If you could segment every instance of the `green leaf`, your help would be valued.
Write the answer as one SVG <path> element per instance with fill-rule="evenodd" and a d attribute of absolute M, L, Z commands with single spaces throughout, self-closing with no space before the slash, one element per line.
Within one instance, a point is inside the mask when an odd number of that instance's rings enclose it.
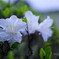
<path fill-rule="evenodd" d="M 7 8 L 3 11 L 3 15 L 6 19 L 10 14 L 10 10 L 11 9 Z"/>
<path fill-rule="evenodd" d="M 28 10 L 28 6 L 26 5 L 24 5 L 23 10 L 23 12 L 26 12 Z"/>
<path fill-rule="evenodd" d="M 27 23 L 27 18 L 25 17 L 23 21 L 23 22 Z"/>
<path fill-rule="evenodd" d="M 45 52 L 42 47 L 40 50 L 40 59 L 44 59 L 43 57 L 45 54 Z"/>
<path fill-rule="evenodd" d="M 12 51 L 11 50 L 8 54 L 8 59 L 14 59 L 14 55 Z"/>
<path fill-rule="evenodd" d="M 52 45 L 52 42 L 45 42 L 43 46 L 44 47 L 46 47 Z"/>
<path fill-rule="evenodd" d="M 47 47 L 45 50 L 45 59 L 51 59 L 52 54 L 51 47 Z"/>
<path fill-rule="evenodd" d="M 15 43 L 11 46 L 11 50 L 15 50 L 13 49 L 17 48 L 18 44 L 16 43 Z"/>
<path fill-rule="evenodd" d="M 3 42 L 0 42 L 0 44 L 3 44 Z"/>

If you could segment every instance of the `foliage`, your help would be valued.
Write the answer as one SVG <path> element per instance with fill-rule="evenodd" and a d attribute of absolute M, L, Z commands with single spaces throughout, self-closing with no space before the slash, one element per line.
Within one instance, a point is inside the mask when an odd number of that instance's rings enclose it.
<path fill-rule="evenodd" d="M 26 16 L 23 21 L 24 22 L 28 23 L 27 22 Z"/>
<path fill-rule="evenodd" d="M 6 19 L 10 14 L 10 10 L 11 9 L 7 8 L 3 11 L 3 15 Z"/>
<path fill-rule="evenodd" d="M 44 59 L 51 59 L 52 54 L 51 47 L 47 47 L 44 51 L 42 47 L 40 50 L 40 58 L 42 59 L 46 58 Z M 45 56 L 45 57 L 44 58 L 44 56 Z"/>
<path fill-rule="evenodd" d="M 43 48 L 40 49 L 40 54 L 39 54 L 41 59 L 45 59 L 44 58 L 43 56 L 45 55 L 45 50 L 44 52 Z"/>
<path fill-rule="evenodd" d="M 8 54 L 8 59 L 14 59 L 14 56 L 12 51 L 11 50 Z"/>

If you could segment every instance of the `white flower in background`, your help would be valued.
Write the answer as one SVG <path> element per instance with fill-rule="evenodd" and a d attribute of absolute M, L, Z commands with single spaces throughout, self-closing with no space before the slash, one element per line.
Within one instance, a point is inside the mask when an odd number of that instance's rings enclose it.
<path fill-rule="evenodd" d="M 7 41 L 11 43 L 12 43 L 16 42 L 21 43 L 22 37 L 21 33 L 20 32 L 24 30 L 25 30 L 26 23 L 24 22 L 20 19 L 19 19 L 14 15 L 13 14 L 10 18 L 4 19 L 0 19 L 0 27 L 2 27 L 0 30 L 0 41 Z"/>
<path fill-rule="evenodd" d="M 53 23 L 53 19 L 51 19 L 48 15 L 47 17 L 44 21 L 39 24 L 38 29 L 38 30 L 41 34 L 45 42 L 46 41 L 47 41 L 50 36 L 51 38 L 53 31 L 52 33 L 51 27 Z"/>
<path fill-rule="evenodd" d="M 48 12 L 59 11 L 59 0 L 25 0 L 29 5 L 30 7 L 36 11 L 44 13 L 44 12 Z"/>
<path fill-rule="evenodd" d="M 33 15 L 31 11 L 27 11 L 25 14 L 25 18 L 26 17 L 28 21 L 27 22 L 29 34 L 34 33 L 36 31 L 40 32 L 39 35 L 41 34 L 45 42 L 46 41 L 47 41 L 50 36 L 51 38 L 53 31 L 52 33 L 51 27 L 53 23 L 53 19 L 51 19 L 48 15 L 47 19 L 46 19 L 42 22 L 40 24 L 38 23 L 39 17 L 40 16 L 37 16 Z"/>
<path fill-rule="evenodd" d="M 39 16 L 37 16 L 33 15 L 31 11 L 27 11 L 25 14 L 26 19 L 27 17 L 27 22 L 29 34 L 31 34 L 35 32 L 37 28 L 39 23 L 38 24 Z"/>

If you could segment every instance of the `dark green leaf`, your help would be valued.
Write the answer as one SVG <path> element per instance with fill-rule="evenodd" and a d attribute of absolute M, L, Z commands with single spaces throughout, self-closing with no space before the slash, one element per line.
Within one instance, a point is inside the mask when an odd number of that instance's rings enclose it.
<path fill-rule="evenodd" d="M 11 48 L 13 51 L 16 47 L 17 49 L 18 44 L 16 43 L 14 43 L 11 47 Z"/>

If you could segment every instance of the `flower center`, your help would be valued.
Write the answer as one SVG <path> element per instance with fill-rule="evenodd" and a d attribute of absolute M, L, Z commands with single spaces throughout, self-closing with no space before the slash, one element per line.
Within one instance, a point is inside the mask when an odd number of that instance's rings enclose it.
<path fill-rule="evenodd" d="M 8 26 L 7 27 L 6 31 L 10 33 L 11 34 L 15 34 L 16 32 L 16 26 L 11 24 Z"/>

